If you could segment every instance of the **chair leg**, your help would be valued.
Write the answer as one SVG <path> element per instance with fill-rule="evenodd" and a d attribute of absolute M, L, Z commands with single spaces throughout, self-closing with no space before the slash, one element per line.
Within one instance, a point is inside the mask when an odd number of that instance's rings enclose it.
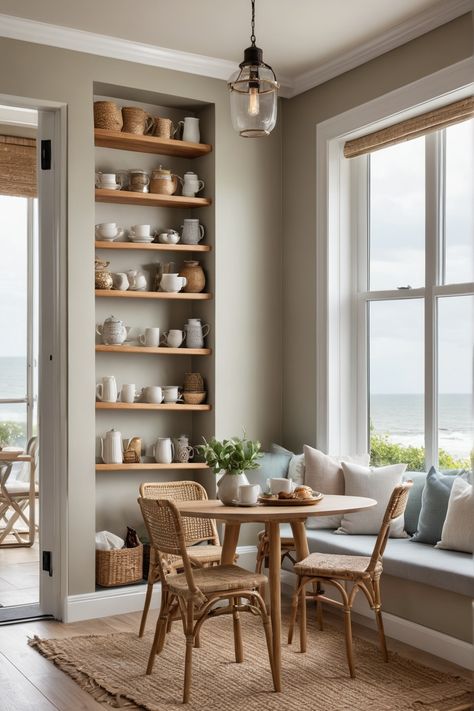
<path fill-rule="evenodd" d="M 317 597 L 315 602 L 316 606 L 316 621 L 318 624 L 319 631 L 323 631 L 323 610 L 322 603 Z M 322 593 L 321 584 L 318 580 L 317 582 L 313 582 L 312 586 L 314 594 L 317 595 Z"/>
<path fill-rule="evenodd" d="M 275 691 L 278 691 L 278 683 L 274 666 L 272 643 L 272 635 L 270 619 L 263 598 L 255 596 L 254 600 L 257 601 L 264 628 L 266 642 L 273 682 Z"/>
<path fill-rule="evenodd" d="M 385 635 L 381 608 L 381 604 L 380 583 L 379 579 L 375 579 L 373 583 L 375 595 L 375 607 L 374 609 L 378 630 L 381 650 L 384 661 L 388 663 L 388 654 Z"/>
<path fill-rule="evenodd" d="M 194 643 L 193 626 L 193 601 L 188 601 L 186 609 L 186 643 L 185 666 L 183 697 L 183 703 L 185 704 L 189 702 L 192 674 L 192 652 Z"/>
<path fill-rule="evenodd" d="M 152 672 L 156 654 L 161 651 L 160 644 L 162 649 L 165 634 L 169 602 L 169 597 L 167 592 L 162 592 L 162 599 L 160 611 L 156 626 L 154 638 L 149 657 L 146 673 L 149 676 Z"/>
<path fill-rule="evenodd" d="M 299 617 L 300 635 L 300 652 L 305 654 L 307 646 L 307 630 L 306 589 L 304 584 L 300 591 L 298 604 L 300 611 Z"/>
<path fill-rule="evenodd" d="M 298 607 L 299 597 L 298 592 L 299 578 L 298 580 L 297 587 L 292 597 L 292 600 L 290 616 L 288 634 L 288 645 L 291 645 L 293 640 L 294 628 L 296 622 Z"/>
<path fill-rule="evenodd" d="M 151 602 L 152 595 L 154 582 L 154 578 L 152 578 L 151 567 L 148 577 L 146 596 L 144 606 L 140 623 L 139 634 L 139 638 L 143 637 L 144 632 L 145 630 L 146 622 Z M 160 612 L 161 615 L 161 609 Z"/>
<path fill-rule="evenodd" d="M 346 652 L 348 665 L 351 678 L 355 678 L 354 662 L 353 655 L 352 635 L 351 616 L 351 611 L 350 607 L 346 606 L 344 608 L 345 641 L 346 647 Z"/>
<path fill-rule="evenodd" d="M 239 602 L 239 598 L 235 597 L 231 599 L 232 608 L 233 624 L 234 639 L 235 659 L 237 663 L 243 662 L 243 649 L 241 627 L 240 615 L 236 607 Z"/>

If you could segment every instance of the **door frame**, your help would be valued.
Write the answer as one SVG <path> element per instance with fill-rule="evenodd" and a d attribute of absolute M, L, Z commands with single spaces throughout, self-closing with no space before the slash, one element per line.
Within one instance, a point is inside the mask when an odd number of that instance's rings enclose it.
<path fill-rule="evenodd" d="M 66 607 L 68 588 L 68 531 L 67 524 L 68 502 L 68 445 L 67 308 L 67 106 L 61 103 L 0 94 L 0 105 L 38 110 L 37 151 L 38 178 L 39 288 L 39 325 L 38 414 L 39 429 L 40 509 L 39 523 L 40 529 L 40 611 L 62 620 Z M 41 168 L 41 140 L 51 140 L 51 170 Z M 52 575 L 43 569 L 43 551 L 51 551 Z"/>

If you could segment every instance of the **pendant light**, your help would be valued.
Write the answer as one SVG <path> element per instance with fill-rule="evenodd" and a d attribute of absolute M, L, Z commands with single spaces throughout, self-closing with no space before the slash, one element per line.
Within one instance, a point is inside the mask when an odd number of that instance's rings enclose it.
<path fill-rule="evenodd" d="M 269 135 L 275 126 L 277 117 L 277 101 L 279 85 L 273 70 L 269 65 L 263 62 L 263 51 L 256 46 L 255 25 L 255 0 L 251 0 L 252 15 L 251 22 L 251 46 L 244 50 L 244 60 L 239 64 L 240 71 L 235 73 L 229 81 L 232 123 L 235 130 L 243 137 L 259 137 Z"/>

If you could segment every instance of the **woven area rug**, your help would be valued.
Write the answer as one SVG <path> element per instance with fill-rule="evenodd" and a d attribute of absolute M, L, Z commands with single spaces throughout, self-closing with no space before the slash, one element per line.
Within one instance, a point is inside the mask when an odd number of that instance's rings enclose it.
<path fill-rule="evenodd" d="M 262 628 L 257 619 L 249 615 L 242 615 L 245 662 L 238 664 L 234 662 L 232 622 L 227 616 L 208 621 L 201 631 L 201 647 L 193 652 L 193 675 L 189 708 L 204 711 L 285 711 L 293 709 L 335 711 L 452 711 L 459 708 L 469 708 L 469 683 L 465 679 L 439 672 L 391 653 L 389 664 L 383 663 L 377 647 L 361 639 L 354 639 L 357 679 L 350 679 L 347 670 L 342 632 L 327 625 L 323 633 L 316 630 L 312 620 L 308 620 L 308 650 L 306 654 L 298 653 L 298 644 L 282 647 L 282 671 L 283 693 L 274 693 Z M 66 639 L 31 640 L 30 644 L 70 676 L 97 700 L 117 708 L 134 708 L 156 711 L 184 709 L 181 702 L 184 667 L 184 637 L 181 626 L 176 623 L 161 655 L 157 657 L 152 676 L 144 674 L 152 639 L 151 630 L 142 640 L 132 633 L 118 633 L 101 636 L 78 636 Z"/>

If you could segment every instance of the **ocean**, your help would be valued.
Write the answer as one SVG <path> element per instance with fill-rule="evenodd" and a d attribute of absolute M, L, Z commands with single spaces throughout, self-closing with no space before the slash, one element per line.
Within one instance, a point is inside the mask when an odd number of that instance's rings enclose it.
<path fill-rule="evenodd" d="M 376 394 L 371 396 L 370 407 L 370 418 L 376 432 L 390 435 L 391 440 L 406 445 L 423 446 L 423 425 L 424 421 L 423 396 L 419 394 Z M 457 457 L 468 457 L 473 446 L 474 434 L 474 425 L 472 395 L 468 394 L 439 394 L 439 447 Z M 24 358 L 12 357 L 0 357 L 0 399 L 24 397 L 26 390 L 26 362 Z M 26 406 L 22 404 L 0 405 L 0 422 L 5 421 L 26 422 Z"/>

